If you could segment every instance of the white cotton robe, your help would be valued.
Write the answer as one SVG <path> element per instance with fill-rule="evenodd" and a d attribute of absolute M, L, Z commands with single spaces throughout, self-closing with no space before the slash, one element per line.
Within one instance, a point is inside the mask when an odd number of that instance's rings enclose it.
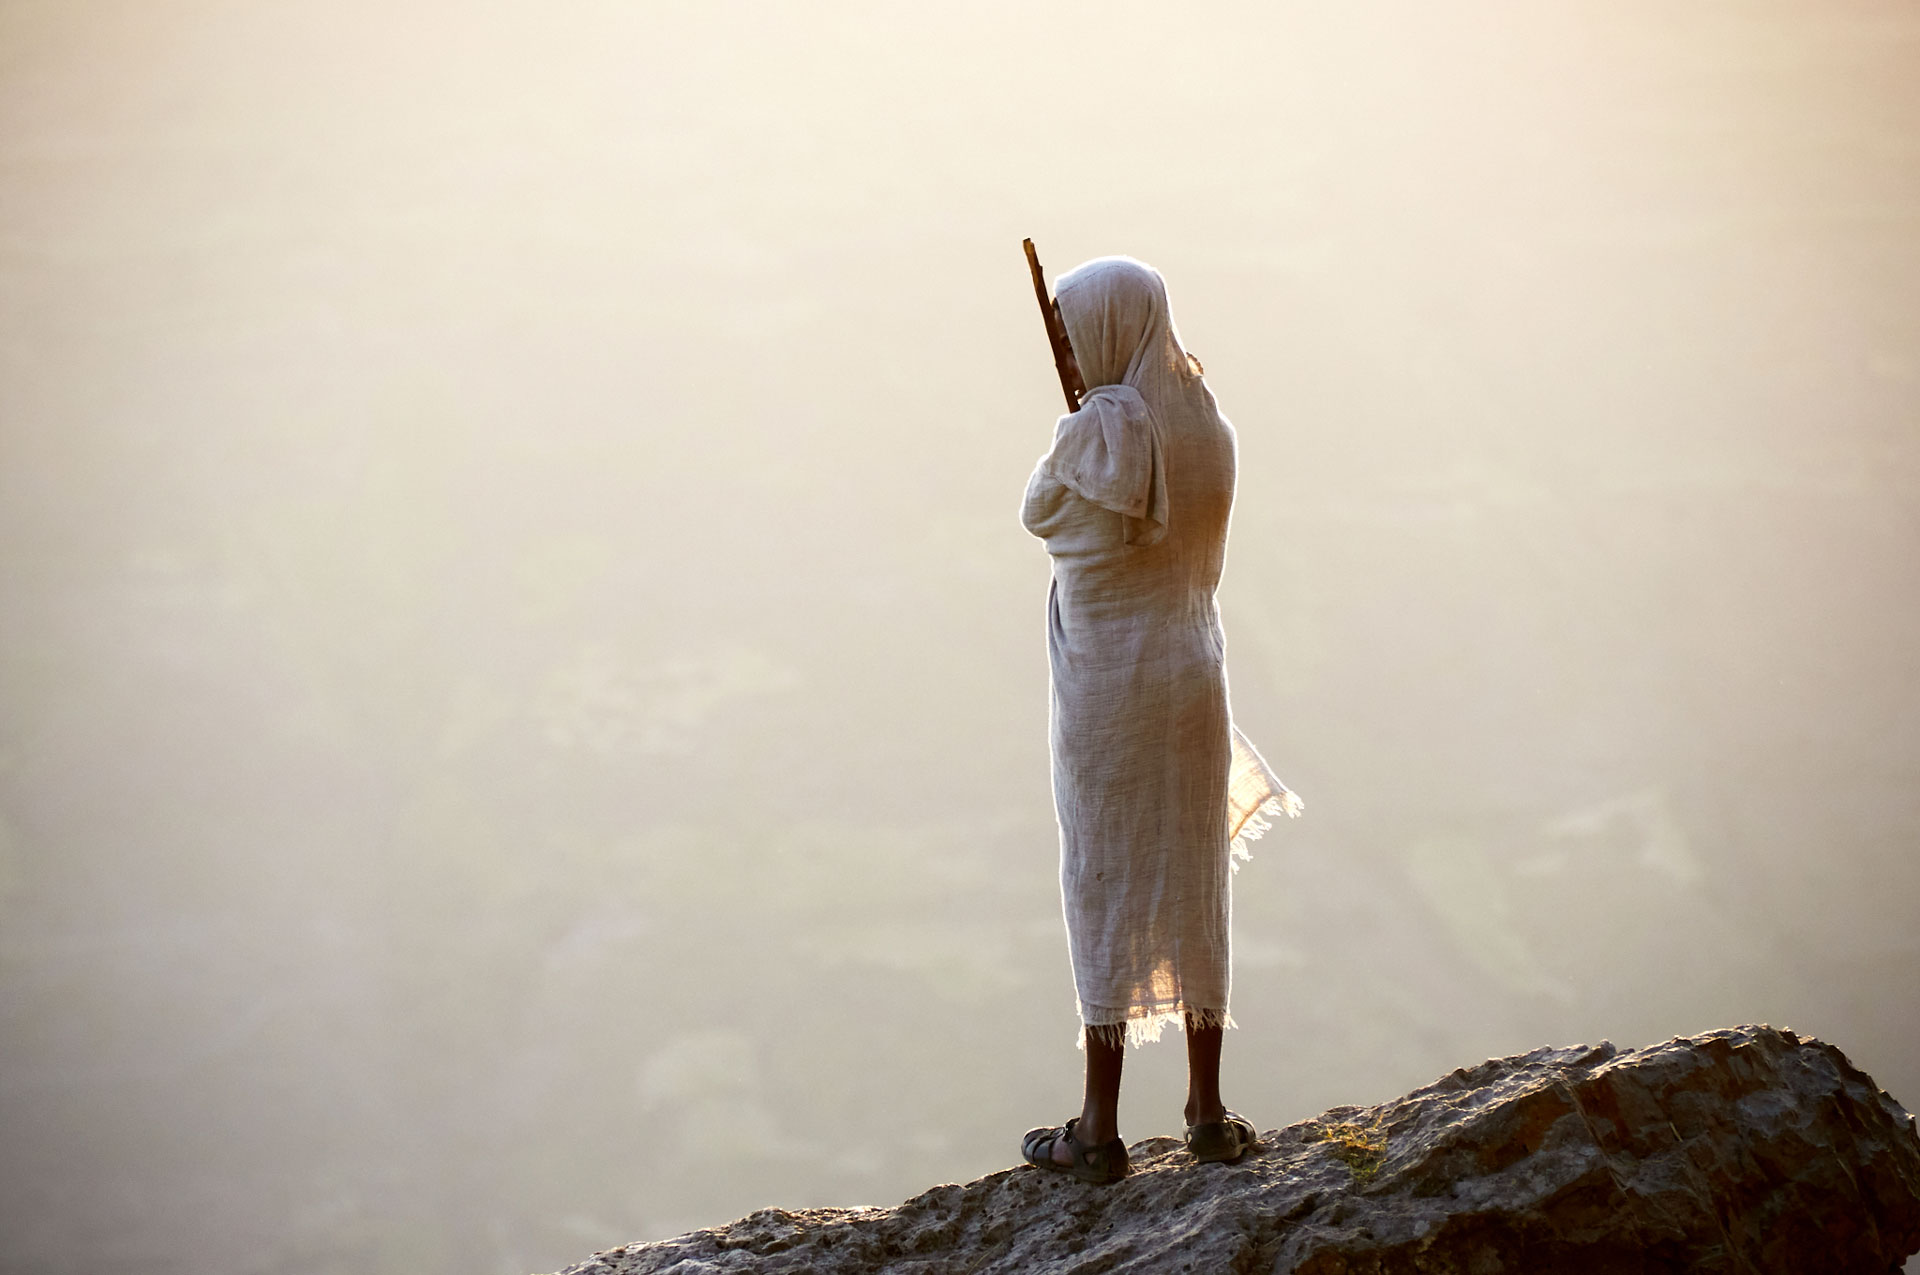
<path fill-rule="evenodd" d="M 1063 903 L 1082 1028 L 1145 1041 L 1190 1013 L 1202 1025 L 1229 1025 L 1231 855 L 1267 827 L 1265 816 L 1300 808 L 1230 721 L 1223 637 L 1216 601 L 1235 483 L 1235 435 L 1178 339 L 1158 272 L 1130 258 L 1100 258 L 1059 279 L 1056 297 L 1089 392 L 1078 411 L 1058 419 L 1053 445 L 1030 478 L 1022 513 L 1024 527 L 1045 542 L 1054 574 L 1048 604 L 1053 789 L 1060 828 Z"/>

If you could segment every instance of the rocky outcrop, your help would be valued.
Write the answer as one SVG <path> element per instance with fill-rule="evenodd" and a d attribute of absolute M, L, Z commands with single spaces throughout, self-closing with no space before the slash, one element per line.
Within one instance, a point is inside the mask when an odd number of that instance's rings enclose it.
<path fill-rule="evenodd" d="M 951 1275 L 1011 1272 L 1293 1272 L 1299 1275 L 1540 1272 L 1890 1272 L 1920 1246 L 1920 1142 L 1912 1117 L 1831 1045 L 1767 1027 L 1737 1027 L 1623 1053 L 1611 1046 L 1548 1048 L 1463 1069 L 1379 1108 L 1341 1108 L 1263 1137 L 1261 1148 L 1237 1165 L 1196 1165 L 1174 1138 L 1150 1138 L 1132 1146 L 1134 1174 L 1102 1189 L 1024 1167 L 933 1189 L 893 1209 L 762 1210 L 725 1226 L 599 1254 L 564 1275 L 708 1275 L 734 1271 Z"/>

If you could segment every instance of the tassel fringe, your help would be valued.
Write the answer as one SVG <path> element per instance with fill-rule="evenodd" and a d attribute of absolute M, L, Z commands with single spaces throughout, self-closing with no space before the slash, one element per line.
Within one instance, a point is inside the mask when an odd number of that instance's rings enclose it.
<path fill-rule="evenodd" d="M 1250 844 L 1264 836 L 1273 826 L 1273 821 L 1283 815 L 1289 818 L 1298 818 L 1305 806 L 1298 794 L 1283 789 L 1264 801 L 1250 813 L 1230 843 L 1233 870 L 1237 872 L 1241 861 L 1251 861 Z"/>
<path fill-rule="evenodd" d="M 1183 1005 L 1137 1011 L 1119 1011 L 1130 1016 L 1109 1021 L 1082 1023 L 1076 1046 L 1084 1051 L 1089 1038 L 1114 1047 L 1124 1044 L 1134 1047 L 1159 1042 L 1168 1023 L 1178 1025 L 1183 1032 L 1190 1016 L 1200 1028 L 1238 1028 L 1226 1008 L 1190 1008 Z M 1116 1011 L 1096 1010 L 1094 1016 L 1106 1019 Z"/>

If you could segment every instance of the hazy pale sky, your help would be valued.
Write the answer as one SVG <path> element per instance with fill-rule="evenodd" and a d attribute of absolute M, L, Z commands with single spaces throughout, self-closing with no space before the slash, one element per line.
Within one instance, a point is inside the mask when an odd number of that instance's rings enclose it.
<path fill-rule="evenodd" d="M 1909 3 L 1060 5 L 5 2 L 0 4 L 0 1270 L 522 1274 L 773 1205 L 884 1203 L 1014 1163 L 1019 1132 L 1070 1110 L 1079 1080 L 1046 760 L 1045 556 L 1015 516 L 1059 399 L 1018 244 L 1031 234 L 1052 274 L 1111 251 L 1152 261 L 1240 439 L 1241 482 L 1222 597 L 1236 717 L 1310 805 L 1235 878 L 1236 978 L 1226 1097 L 1265 1128 L 1393 1095 L 1492 1053 L 1768 1020 L 1833 1040 L 1904 1102 L 1920 1102 L 1920 781 L 1920 14 Z M 1131 1058 L 1122 1130 L 1135 1139 L 1176 1127 L 1178 1044 Z"/>

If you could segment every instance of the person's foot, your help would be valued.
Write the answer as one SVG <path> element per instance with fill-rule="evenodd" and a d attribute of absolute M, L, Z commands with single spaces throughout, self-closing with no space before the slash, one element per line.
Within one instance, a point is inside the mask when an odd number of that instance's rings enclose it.
<path fill-rule="evenodd" d="M 1022 1140 L 1022 1155 L 1028 1164 L 1038 1168 L 1067 1174 L 1079 1180 L 1098 1185 L 1112 1184 L 1127 1175 L 1130 1169 L 1126 1145 L 1117 1136 L 1104 1142 L 1088 1144 L 1078 1138 L 1077 1118 L 1059 1127 L 1044 1127 L 1030 1130 Z"/>
<path fill-rule="evenodd" d="M 1118 1140 L 1117 1129 L 1103 1128 L 1098 1124 L 1087 1119 L 1084 1113 L 1061 1128 L 1069 1136 L 1054 1139 L 1052 1147 L 1052 1160 L 1062 1167 L 1071 1168 L 1077 1163 L 1075 1153 L 1076 1147 L 1082 1148 L 1103 1146 Z"/>
<path fill-rule="evenodd" d="M 1197 1161 L 1204 1163 L 1233 1163 L 1256 1146 L 1256 1133 L 1251 1123 L 1232 1111 L 1224 1111 L 1221 1120 L 1189 1124 L 1185 1132 L 1185 1143 Z"/>

